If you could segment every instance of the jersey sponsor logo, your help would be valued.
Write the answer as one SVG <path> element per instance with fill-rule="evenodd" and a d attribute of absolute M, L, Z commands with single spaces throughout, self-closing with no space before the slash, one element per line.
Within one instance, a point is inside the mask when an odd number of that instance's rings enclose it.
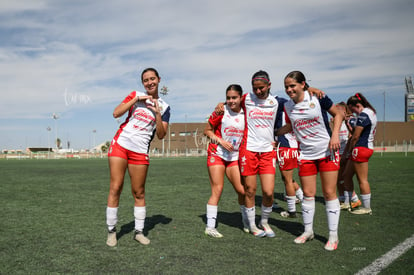
<path fill-rule="evenodd" d="M 231 126 L 224 129 L 224 131 L 225 135 L 230 136 L 234 136 L 239 137 L 243 136 L 244 130 L 239 129 L 233 126 Z"/>
<path fill-rule="evenodd" d="M 294 122 L 294 127 L 299 131 L 306 129 L 312 128 L 317 126 L 321 124 L 319 120 L 321 118 L 318 116 L 311 119 L 299 119 L 295 121 Z"/>
<path fill-rule="evenodd" d="M 254 109 L 249 112 L 249 118 L 253 119 L 257 119 L 272 120 L 275 113 L 274 111 L 265 111 L 258 109 Z"/>

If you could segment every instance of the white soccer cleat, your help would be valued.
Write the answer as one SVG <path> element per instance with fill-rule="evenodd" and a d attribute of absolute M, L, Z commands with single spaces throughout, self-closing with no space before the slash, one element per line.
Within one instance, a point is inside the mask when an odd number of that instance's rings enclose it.
<path fill-rule="evenodd" d="M 360 207 L 362 208 L 354 209 L 349 209 L 349 212 L 353 214 L 362 215 L 366 214 L 371 215 L 372 215 L 372 210 L 370 208 L 366 208 Z"/>
<path fill-rule="evenodd" d="M 265 236 L 271 238 L 275 237 L 275 233 L 274 232 L 269 225 L 270 224 L 264 223 L 260 223 L 259 226 L 259 228 L 263 229 L 264 233 L 265 231 Z"/>
<path fill-rule="evenodd" d="M 216 238 L 222 238 L 223 236 L 222 234 L 218 232 L 216 228 L 206 228 L 205 231 L 205 235 L 210 236 Z"/>
<path fill-rule="evenodd" d="M 339 241 L 338 239 L 335 241 L 328 241 L 325 246 L 325 248 L 324 246 L 325 250 L 329 251 L 333 251 L 337 249 Z"/>
<path fill-rule="evenodd" d="M 115 228 L 110 231 L 108 231 L 107 239 L 106 244 L 111 247 L 113 247 L 117 245 L 116 229 Z"/>
<path fill-rule="evenodd" d="M 312 240 L 314 237 L 314 233 L 312 232 L 304 232 L 304 233 L 295 239 L 294 242 L 297 244 L 303 244 L 308 241 Z"/>
<path fill-rule="evenodd" d="M 150 240 L 145 236 L 144 235 L 142 231 L 140 231 L 136 230 L 134 236 L 134 240 L 135 240 L 144 245 L 148 245 L 150 242 Z"/>

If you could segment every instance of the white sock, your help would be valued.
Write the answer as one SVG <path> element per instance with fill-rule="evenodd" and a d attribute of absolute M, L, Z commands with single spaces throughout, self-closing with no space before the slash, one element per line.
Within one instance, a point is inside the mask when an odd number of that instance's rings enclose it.
<path fill-rule="evenodd" d="M 287 206 L 288 212 L 293 213 L 291 212 L 296 212 L 296 196 L 286 196 L 287 204 Z"/>
<path fill-rule="evenodd" d="M 252 231 L 258 230 L 257 229 L 255 222 L 255 207 L 249 208 L 246 207 L 246 215 L 248 219 L 251 232 Z"/>
<path fill-rule="evenodd" d="M 313 222 L 315 211 L 315 198 L 313 197 L 308 197 L 304 196 L 304 200 L 302 202 L 302 213 L 305 231 L 309 233 L 313 233 Z"/>
<path fill-rule="evenodd" d="M 262 204 L 261 207 L 261 223 L 264 224 L 268 224 L 268 217 L 269 219 L 270 214 L 272 211 L 272 206 L 268 207 L 267 207 Z"/>
<path fill-rule="evenodd" d="M 363 194 L 359 195 L 361 196 L 362 203 L 364 207 L 365 208 L 366 208 L 370 209 L 371 207 L 370 205 L 371 193 L 367 194 Z"/>
<path fill-rule="evenodd" d="M 304 196 L 303 193 L 302 189 L 299 187 L 299 189 L 297 189 L 295 193 L 297 198 L 302 201 L 303 201 Z"/>
<path fill-rule="evenodd" d="M 354 194 L 356 195 L 352 196 L 351 201 L 353 202 L 357 202 L 359 199 L 356 193 Z"/>
<path fill-rule="evenodd" d="M 336 241 L 338 238 L 338 233 L 337 235 L 339 222 L 340 214 L 340 204 L 338 199 L 333 199 L 335 200 L 325 201 L 325 203 L 327 216 L 329 233 L 329 240 L 332 241 Z"/>
<path fill-rule="evenodd" d="M 350 202 L 350 198 L 352 198 L 352 195 L 353 191 L 344 191 L 344 195 L 345 199 L 344 202 L 345 204 L 349 204 Z"/>
<path fill-rule="evenodd" d="M 108 228 L 109 231 L 112 231 L 115 227 L 117 223 L 118 219 L 117 215 L 118 211 L 118 207 L 112 208 L 114 207 L 107 207 L 106 210 L 106 221 Z"/>
<path fill-rule="evenodd" d="M 207 204 L 206 208 L 207 226 L 209 228 L 215 228 L 216 224 L 218 208 L 218 206 L 212 205 Z"/>
<path fill-rule="evenodd" d="M 135 206 L 134 209 L 135 226 L 135 230 L 139 231 L 143 231 L 144 227 L 145 220 L 146 216 L 146 206 L 140 207 Z"/>

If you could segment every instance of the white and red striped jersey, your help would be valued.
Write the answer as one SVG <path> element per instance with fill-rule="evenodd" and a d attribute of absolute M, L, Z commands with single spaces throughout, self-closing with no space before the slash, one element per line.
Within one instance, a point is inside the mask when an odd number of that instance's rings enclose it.
<path fill-rule="evenodd" d="M 275 97 L 269 94 L 269 96 L 265 99 L 260 99 L 253 93 L 248 93 L 243 95 L 241 104 L 245 114 L 245 120 L 246 126 L 242 146 L 246 146 L 246 149 L 253 152 L 269 152 L 273 150 L 274 132 L 274 127 L 279 104 Z"/>
<path fill-rule="evenodd" d="M 209 153 L 215 154 L 221 158 L 226 161 L 233 161 L 238 160 L 239 151 L 238 151 L 242 140 L 245 126 L 244 111 L 242 110 L 238 113 L 234 112 L 226 105 L 224 105 L 224 115 L 218 115 L 214 111 L 210 116 L 208 123 L 213 127 L 215 135 L 233 144 L 233 150 L 234 151 L 230 152 L 220 145 L 210 142 L 208 149 Z"/>
<path fill-rule="evenodd" d="M 127 118 L 121 125 L 117 133 L 112 142 L 116 142 L 121 146 L 131 151 L 139 153 L 148 153 L 150 145 L 150 143 L 155 135 L 156 125 L 155 113 L 146 107 L 146 103 L 141 101 L 137 102 L 129 109 Z M 170 114 L 170 106 L 162 99 L 158 97 L 158 102 L 163 122 L 169 122 Z M 147 93 L 132 91 L 123 101 L 123 103 L 127 103 L 138 95 L 139 96 L 147 95 Z"/>
<path fill-rule="evenodd" d="M 291 124 L 297 140 L 298 140 L 300 153 L 300 158 L 304 160 L 315 160 L 330 156 L 329 144 L 331 132 L 328 119 L 327 112 L 334 103 L 326 96 L 319 100 L 316 96 L 310 96 L 309 92 L 305 90 L 304 100 L 301 102 L 296 104 L 292 99 L 285 103 L 285 111 L 287 115 L 286 122 Z"/>

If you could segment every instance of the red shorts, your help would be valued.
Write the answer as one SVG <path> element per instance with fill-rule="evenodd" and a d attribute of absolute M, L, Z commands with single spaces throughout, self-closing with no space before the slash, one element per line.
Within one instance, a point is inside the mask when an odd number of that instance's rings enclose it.
<path fill-rule="evenodd" d="M 128 161 L 128 164 L 141 165 L 149 165 L 149 158 L 148 154 L 138 153 L 129 150 L 124 148 L 121 146 L 116 142 L 112 144 L 111 145 L 108 152 L 108 157 L 119 157 Z"/>
<path fill-rule="evenodd" d="M 308 176 L 315 175 L 319 172 L 338 171 L 340 167 L 339 164 L 338 159 L 333 160 L 332 161 L 330 157 L 320 159 L 316 160 L 299 160 L 298 162 L 299 172 L 299 176 Z"/>
<path fill-rule="evenodd" d="M 298 163 L 297 158 L 299 153 L 297 148 L 279 147 L 277 152 L 276 150 L 277 160 L 277 162 L 281 171 L 291 170 L 298 167 Z"/>
<path fill-rule="evenodd" d="M 352 161 L 359 162 L 368 162 L 369 158 L 372 156 L 373 152 L 373 150 L 365 147 L 355 147 L 352 151 Z"/>
<path fill-rule="evenodd" d="M 275 174 L 276 160 L 276 152 L 272 150 L 273 151 L 267 152 L 253 152 L 240 148 L 239 155 L 239 164 L 242 176 L 247 176 L 261 174 Z"/>
<path fill-rule="evenodd" d="M 220 157 L 214 154 L 208 154 L 207 159 L 207 165 L 208 167 L 216 165 L 221 165 L 227 167 L 237 166 L 238 164 L 238 160 L 232 161 L 228 161 L 224 160 Z"/>

